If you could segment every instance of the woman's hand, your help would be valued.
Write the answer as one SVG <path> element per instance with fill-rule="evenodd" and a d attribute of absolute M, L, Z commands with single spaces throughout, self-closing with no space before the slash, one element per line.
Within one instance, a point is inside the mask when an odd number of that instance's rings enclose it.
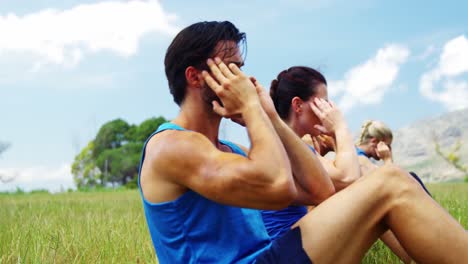
<path fill-rule="evenodd" d="M 335 131 L 342 127 L 347 127 L 343 116 L 340 110 L 336 107 L 334 103 L 330 101 L 327 101 L 323 99 L 315 97 L 313 103 L 310 103 L 310 107 L 321 122 L 322 125 L 314 125 L 315 128 L 323 133 L 334 137 Z"/>
<path fill-rule="evenodd" d="M 376 155 L 386 163 L 392 162 L 392 153 L 390 148 L 385 142 L 381 141 L 377 144 L 376 151 Z"/>

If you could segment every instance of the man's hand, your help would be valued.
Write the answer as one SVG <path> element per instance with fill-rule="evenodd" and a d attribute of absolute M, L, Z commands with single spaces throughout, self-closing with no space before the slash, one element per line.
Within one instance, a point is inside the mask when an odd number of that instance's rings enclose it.
<path fill-rule="evenodd" d="M 264 88 L 255 78 L 251 76 L 250 79 L 255 86 L 257 94 L 259 98 L 261 105 L 263 109 L 270 119 L 274 118 L 279 117 L 277 113 L 273 102 L 271 98 Z M 242 117 L 242 115 L 238 114 L 230 117 L 231 121 L 232 121 L 242 126 L 245 126 L 245 123 Z"/>
<path fill-rule="evenodd" d="M 252 82 L 236 65 L 232 63 L 226 66 L 219 58 L 215 58 L 215 61 L 208 59 L 207 63 L 211 71 L 212 75 L 205 71 L 201 73 L 210 88 L 215 92 L 224 105 L 222 106 L 216 101 L 212 102 L 214 111 L 221 116 L 229 118 L 241 115 L 252 106 L 259 104 L 259 99 L 257 94 L 255 85 Z"/>
<path fill-rule="evenodd" d="M 279 117 L 274 105 L 274 104 L 270 96 L 266 91 L 262 85 L 253 77 L 250 77 L 250 78 L 253 84 L 254 83 L 257 93 L 258 96 L 263 109 L 267 115 L 271 118 L 274 118 Z"/>

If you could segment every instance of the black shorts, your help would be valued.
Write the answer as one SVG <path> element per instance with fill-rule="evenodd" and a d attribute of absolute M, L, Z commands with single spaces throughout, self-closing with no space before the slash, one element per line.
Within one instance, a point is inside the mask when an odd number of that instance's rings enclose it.
<path fill-rule="evenodd" d="M 422 187 L 428 195 L 432 197 L 432 196 L 429 191 L 428 191 L 426 187 L 422 181 L 418 176 L 417 174 L 413 172 L 409 172 L 409 173 Z"/>
<path fill-rule="evenodd" d="M 300 229 L 301 228 L 297 227 L 285 233 L 284 235 L 272 242 L 272 244 L 270 248 L 259 255 L 256 260 L 256 264 L 270 263 L 285 264 L 300 264 L 305 263 L 312 264 L 312 262 L 307 255 L 302 246 L 301 233 Z"/>

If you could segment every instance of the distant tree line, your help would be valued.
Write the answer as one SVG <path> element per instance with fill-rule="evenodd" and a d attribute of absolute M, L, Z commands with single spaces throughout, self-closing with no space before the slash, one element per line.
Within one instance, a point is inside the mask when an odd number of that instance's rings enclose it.
<path fill-rule="evenodd" d="M 95 138 L 86 145 L 75 158 L 71 168 L 74 180 L 78 188 L 117 186 L 125 185 L 132 188 L 137 188 L 137 177 L 142 148 L 146 139 L 163 123 L 168 121 L 162 117 L 149 118 L 138 125 L 131 125 L 121 119 L 116 119 L 106 123 L 100 128 Z"/>

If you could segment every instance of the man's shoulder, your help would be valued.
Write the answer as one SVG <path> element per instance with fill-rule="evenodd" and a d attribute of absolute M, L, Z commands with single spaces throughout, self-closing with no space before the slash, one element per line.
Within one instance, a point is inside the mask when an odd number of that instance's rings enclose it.
<path fill-rule="evenodd" d="M 170 149 L 174 148 L 180 145 L 189 145 L 192 143 L 196 143 L 200 141 L 208 141 L 207 137 L 197 132 L 186 130 L 175 130 L 170 129 L 162 131 L 155 134 L 148 140 L 147 144 L 147 148 L 160 148 L 162 147 Z"/>
<path fill-rule="evenodd" d="M 193 155 L 201 149 L 204 150 L 211 145 L 207 137 L 197 132 L 186 130 L 164 130 L 152 136 L 148 141 L 145 150 L 145 156 L 151 161 L 163 161 L 167 159 L 173 160 L 175 159 L 182 158 Z"/>

